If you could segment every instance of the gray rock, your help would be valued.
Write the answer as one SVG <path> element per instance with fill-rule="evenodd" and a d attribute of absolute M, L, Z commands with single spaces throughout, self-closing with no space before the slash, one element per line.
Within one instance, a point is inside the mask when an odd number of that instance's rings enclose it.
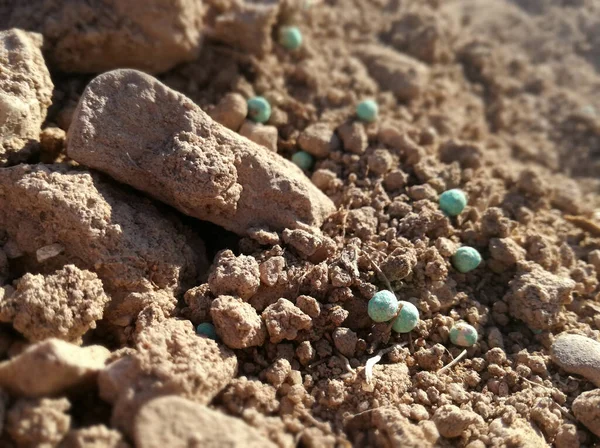
<path fill-rule="evenodd" d="M 244 236 L 253 227 L 277 230 L 310 226 L 320 226 L 326 217 L 335 210 L 334 205 L 293 163 L 244 138 L 215 122 L 188 98 L 170 89 L 152 77 L 134 70 L 117 70 L 99 76 L 90 83 L 81 98 L 68 134 L 68 155 L 80 163 L 105 172 L 114 178 L 149 194 L 189 215 L 215 223 Z"/>
<path fill-rule="evenodd" d="M 16 29 L 0 31 L 0 165 L 22 162 L 32 153 L 33 148 L 32 143 L 39 141 L 41 126 L 46 116 L 47 110 L 51 103 L 53 84 L 43 58 L 41 51 L 43 40 L 39 34 L 31 33 Z"/>
<path fill-rule="evenodd" d="M 583 376 L 600 388 L 600 342 L 591 339 L 580 335 L 567 334 L 561 335 L 553 342 L 551 349 L 551 357 L 553 361 L 567 372 Z"/>

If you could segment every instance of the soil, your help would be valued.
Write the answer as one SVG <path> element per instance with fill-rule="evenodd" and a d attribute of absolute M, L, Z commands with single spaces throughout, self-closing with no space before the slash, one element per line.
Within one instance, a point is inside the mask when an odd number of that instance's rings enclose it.
<path fill-rule="evenodd" d="M 147 2 L 4 0 L 0 6 L 0 445 L 7 447 L 212 447 L 229 446 L 328 447 L 592 447 L 600 445 L 600 95 L 600 2 L 594 0 L 152 0 Z M 421 320 L 412 332 L 398 335 L 387 322 L 375 323 L 366 312 L 369 298 L 385 288 L 418 308 Z M 460 187 L 469 198 L 465 210 L 456 217 L 445 216 L 437 203 L 440 193 Z M 462 274 L 452 266 L 452 256 L 461 245 L 476 248 L 484 259 L 477 269 Z M 450 328 L 463 321 L 477 329 L 479 341 L 464 350 L 450 341 Z M 246 100 L 259 94 L 268 100 L 273 110 L 266 124 L 251 122 Z M 280 28 L 299 26 L 303 45 L 291 51 L 277 42 Z M 378 119 L 369 123 L 358 119 L 355 106 L 368 98 L 378 102 Z M 313 156 L 310 168 L 302 170 L 290 160 L 300 149 Z M 215 325 L 216 337 L 195 330 L 203 322 Z"/>

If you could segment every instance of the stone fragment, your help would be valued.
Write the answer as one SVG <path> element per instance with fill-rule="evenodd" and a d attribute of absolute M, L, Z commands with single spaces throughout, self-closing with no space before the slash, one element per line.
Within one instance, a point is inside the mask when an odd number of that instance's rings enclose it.
<path fill-rule="evenodd" d="M 191 216 L 217 224 L 237 233 L 245 235 L 251 227 L 264 227 L 276 230 L 306 226 L 320 226 L 326 217 L 334 211 L 334 204 L 308 180 L 301 170 L 292 163 L 274 153 L 265 150 L 215 122 L 188 98 L 170 89 L 152 77 L 133 70 L 116 70 L 97 77 L 89 84 L 81 98 L 68 134 L 68 155 L 80 163 L 105 172 L 114 178 L 149 194 Z"/>
<path fill-rule="evenodd" d="M 33 345 L 14 358 L 0 363 L 0 387 L 16 395 L 28 397 L 38 397 L 55 395 L 73 388 L 93 383 L 99 371 L 104 368 L 104 365 L 110 354 L 109 350 L 101 346 L 80 347 L 57 339 L 50 339 Z"/>
<path fill-rule="evenodd" d="M 240 135 L 241 135 L 273 152 L 277 152 L 278 131 L 275 126 L 265 125 L 246 120 L 239 131 Z"/>
<path fill-rule="evenodd" d="M 196 335 L 193 327 L 189 321 L 170 318 L 145 326 L 135 337 L 135 348 L 107 366 L 100 374 L 98 380 L 100 396 L 106 401 L 113 404 L 112 425 L 131 435 L 133 419 L 141 406 L 150 399 L 159 396 L 173 394 L 188 398 L 202 404 L 207 404 L 230 382 L 237 372 L 237 358 L 230 350 L 210 339 Z"/>
<path fill-rule="evenodd" d="M 189 236 L 178 219 L 160 212 L 147 200 L 109 184 L 98 175 L 60 165 L 21 165 L 0 170 L 0 225 L 28 260 L 35 265 L 38 249 L 57 243 L 64 247 L 64 253 L 47 261 L 54 263 L 50 268 L 73 262 L 78 268 L 96 272 L 112 299 L 105 316 L 111 322 L 131 320 L 147 303 L 147 294 L 158 294 L 162 297 L 159 302 L 164 305 L 163 311 L 168 314 L 175 306 L 175 295 L 196 281 L 197 269 L 203 270 L 207 264 L 202 242 Z"/>
<path fill-rule="evenodd" d="M 51 399 L 45 398 L 43 399 L 19 399 L 12 407 L 7 414 L 6 430 L 19 447 L 31 447 L 50 448 L 58 446 L 70 428 L 71 422 L 71 417 L 67 412 L 71 406 L 67 398 Z"/>
<path fill-rule="evenodd" d="M 340 140 L 329 126 L 323 123 L 317 123 L 307 127 L 300 135 L 298 139 L 298 143 L 301 149 L 316 157 L 321 158 L 327 157 L 331 151 L 339 150 L 340 146 Z"/>
<path fill-rule="evenodd" d="M 17 282 L 15 294 L 0 301 L 0 321 L 12 323 L 13 327 L 31 341 L 36 342 L 52 337 L 81 345 L 83 335 L 90 329 L 96 328 L 96 321 L 102 318 L 105 307 L 109 300 L 97 275 L 89 271 L 82 271 L 72 264 L 67 266 L 50 276 L 26 274 Z"/>
<path fill-rule="evenodd" d="M 232 130 L 237 132 L 243 124 L 248 112 L 247 101 L 240 93 L 229 93 L 224 96 L 210 113 L 211 117 L 215 121 Z"/>
<path fill-rule="evenodd" d="M 242 420 L 227 415 L 181 397 L 171 395 L 151 400 L 143 406 L 135 419 L 134 430 L 134 438 L 137 448 L 186 448 L 194 446 L 206 448 L 240 447 L 251 448 L 275 448 L 276 445 Z"/>
<path fill-rule="evenodd" d="M 124 2 L 116 0 L 93 0 L 82 2 L 75 0 L 7 0 L 8 10 L 0 19 L 0 28 L 15 27 L 39 32 L 45 37 L 44 49 L 50 65 L 64 72 L 97 73 L 121 67 L 137 68 L 151 73 L 163 72 L 178 64 L 195 59 L 199 52 L 202 40 L 203 28 L 202 22 L 205 8 L 201 2 L 193 0 L 137 0 Z"/>
<path fill-rule="evenodd" d="M 509 311 L 512 316 L 525 322 L 530 328 L 544 330 L 552 328 L 564 322 L 564 316 L 561 312 L 563 305 L 572 302 L 571 294 L 575 286 L 575 282 L 571 278 L 560 277 L 547 271 L 535 263 L 531 262 L 523 262 L 518 265 L 518 270 L 515 277 L 510 283 L 510 288 L 503 300 L 509 304 Z"/>
<path fill-rule="evenodd" d="M 51 103 L 53 84 L 43 58 L 41 51 L 43 40 L 39 34 L 31 33 L 17 29 L 11 29 L 0 32 L 0 166 L 22 162 L 26 160 L 33 152 L 36 144 L 39 140 L 42 124 L 46 117 L 47 110 Z"/>
<path fill-rule="evenodd" d="M 575 399 L 572 405 L 573 412 L 578 421 L 585 425 L 589 430 L 597 436 L 600 437 L 600 389 L 596 389 L 590 391 L 584 392 Z"/>
<path fill-rule="evenodd" d="M 265 325 L 256 311 L 251 305 L 233 297 L 223 295 L 212 301 L 210 313 L 218 335 L 228 347 L 236 349 L 241 349 L 254 346 L 260 346 L 264 343 L 266 336 L 266 329 Z"/>
<path fill-rule="evenodd" d="M 387 90 L 391 91 L 401 100 L 411 100 L 419 96 L 427 84 L 429 76 L 429 70 L 427 66 L 421 62 L 407 55 L 398 52 L 386 46 L 374 44 L 360 45 L 355 52 L 358 58 L 364 63 L 368 70 L 369 74 L 379 85 L 382 90 Z"/>
<path fill-rule="evenodd" d="M 551 355 L 552 361 L 567 372 L 583 376 L 600 388 L 600 342 L 594 340 L 581 335 L 569 334 L 564 334 L 558 336 L 552 345 L 551 350 Z"/>

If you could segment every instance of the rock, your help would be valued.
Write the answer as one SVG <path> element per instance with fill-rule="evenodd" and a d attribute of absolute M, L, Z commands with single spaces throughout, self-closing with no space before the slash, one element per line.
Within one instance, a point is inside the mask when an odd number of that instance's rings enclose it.
<path fill-rule="evenodd" d="M 205 283 L 197 287 L 195 287 L 187 291 L 184 295 L 184 300 L 187 306 L 187 307 L 183 309 L 184 317 L 189 318 L 195 326 L 203 322 L 206 322 L 210 320 L 210 309 L 213 298 L 210 294 L 210 290 L 209 285 Z"/>
<path fill-rule="evenodd" d="M 71 406 L 70 402 L 66 398 L 54 399 L 19 399 L 7 413 L 6 430 L 19 447 L 42 447 L 47 448 L 56 447 L 61 441 L 69 430 L 71 423 L 71 417 L 67 413 Z"/>
<path fill-rule="evenodd" d="M 298 144 L 301 149 L 318 158 L 325 158 L 333 151 L 340 149 L 341 144 L 339 139 L 328 125 L 323 123 L 317 123 L 309 126 L 301 133 L 298 139 Z"/>
<path fill-rule="evenodd" d="M 213 30 L 209 33 L 211 38 L 225 43 L 245 53 L 250 53 L 261 58 L 271 52 L 273 47 L 272 30 L 276 22 L 279 11 L 279 2 L 263 4 L 237 0 L 229 3 L 229 8 L 222 14 L 216 15 L 211 21 L 211 14 L 208 14 L 208 26 Z"/>
<path fill-rule="evenodd" d="M 53 84 L 41 53 L 42 38 L 39 34 L 31 33 L 16 29 L 0 31 L 0 165 L 12 164 L 25 161 L 33 152 L 34 143 L 38 141 L 42 123 L 45 119 L 47 110 L 51 103 Z"/>
<path fill-rule="evenodd" d="M 186 236 L 182 225 L 175 216 L 168 216 L 158 210 L 148 201 L 110 185 L 95 174 L 58 165 L 20 165 L 0 171 L 0 227 L 4 229 L 32 264 L 37 265 L 36 252 L 40 248 L 59 242 L 64 248 L 64 254 L 52 258 L 46 270 L 52 271 L 66 263 L 73 263 L 80 268 L 96 272 L 112 299 L 105 316 L 111 322 L 131 319 L 145 306 L 143 297 L 135 296 L 127 297 L 129 293 L 145 293 L 159 289 L 170 297 L 161 299 L 167 314 L 175 307 L 174 295 L 196 281 L 196 267 L 202 269 L 207 265 L 201 243 Z"/>
<path fill-rule="evenodd" d="M 55 395 L 73 388 L 84 386 L 94 381 L 99 371 L 104 368 L 104 365 L 110 354 L 109 350 L 101 346 L 80 347 L 57 339 L 48 339 L 48 340 L 32 345 L 16 357 L 0 363 L 0 386 L 13 394 L 28 397 L 37 397 Z M 38 374 L 43 371 L 43 375 Z"/>
<path fill-rule="evenodd" d="M 552 345 L 551 350 L 551 358 L 553 362 L 566 371 L 570 373 L 581 375 L 593 383 L 600 388 L 600 342 L 591 339 L 583 336 L 572 334 L 564 334 L 558 336 Z"/>
<path fill-rule="evenodd" d="M 421 422 L 417 425 L 412 423 L 405 417 L 401 413 L 397 408 L 385 406 L 374 409 L 372 412 L 362 413 L 351 419 L 346 427 L 350 431 L 370 431 L 376 428 L 375 435 L 374 446 L 383 446 L 409 448 L 432 448 L 438 446 L 439 434 L 433 422 L 429 421 L 425 421 Z"/>
<path fill-rule="evenodd" d="M 443 405 L 437 409 L 432 418 L 441 436 L 448 438 L 452 438 L 459 437 L 470 425 L 477 424 L 484 424 L 483 420 L 479 415 L 472 411 L 461 409 L 453 405 Z"/>
<path fill-rule="evenodd" d="M 189 99 L 167 87 L 152 77 L 133 70 L 118 70 L 98 76 L 90 83 L 81 98 L 68 134 L 68 155 L 80 163 L 105 172 L 118 180 L 145 192 L 191 216 L 212 222 L 244 236 L 251 227 L 269 227 L 272 231 L 305 226 L 320 226 L 326 217 L 335 210 L 332 201 L 316 188 L 293 163 L 243 138 L 215 122 Z"/>
<path fill-rule="evenodd" d="M 257 144 L 265 147 L 273 152 L 277 152 L 278 131 L 275 126 L 261 124 L 246 120 L 239 131 L 240 135 L 245 137 Z"/>
<path fill-rule="evenodd" d="M 547 446 L 545 439 L 538 429 L 528 422 L 520 418 L 515 418 L 510 421 L 506 421 L 502 418 L 497 418 L 490 423 L 489 428 L 489 436 L 491 439 L 491 446 L 501 446 L 506 445 L 506 441 L 510 440 L 512 446 L 523 448 L 538 448 Z"/>
<path fill-rule="evenodd" d="M 591 432 L 600 437 L 600 389 L 596 389 L 594 390 L 588 391 L 581 394 L 575 399 L 572 405 L 572 410 L 577 420 L 586 426 Z"/>
<path fill-rule="evenodd" d="M 62 441 L 61 448 L 129 448 L 129 444 L 126 443 L 121 433 L 115 430 L 109 428 L 101 424 L 84 428 L 71 430 Z"/>
<path fill-rule="evenodd" d="M 109 301 L 103 289 L 102 283 L 95 274 L 89 271 L 83 271 L 72 265 L 66 265 L 63 269 L 49 276 L 26 274 L 17 282 L 15 294 L 0 301 L 0 321 L 12 323 L 13 327 L 29 340 L 34 342 L 53 337 L 78 344 L 82 344 L 82 337 L 88 330 L 96 327 L 96 321 L 102 319 L 104 308 Z"/>
<path fill-rule="evenodd" d="M 526 255 L 526 251 L 511 238 L 491 238 L 489 244 L 489 250 L 492 258 L 501 262 L 508 266 L 511 266 L 524 259 Z"/>
<path fill-rule="evenodd" d="M 211 118 L 220 124 L 232 130 L 237 132 L 243 124 L 248 112 L 247 103 L 246 99 L 238 93 L 229 93 L 224 96 L 210 113 Z"/>
<path fill-rule="evenodd" d="M 281 298 L 275 303 L 267 307 L 262 313 L 262 317 L 265 322 L 270 338 L 271 343 L 276 344 L 284 340 L 294 340 L 300 330 L 304 330 L 309 329 L 312 325 L 312 319 L 292 303 L 288 300 Z"/>
<path fill-rule="evenodd" d="M 152 73 L 164 72 L 180 63 L 195 59 L 199 52 L 202 38 L 202 21 L 205 9 L 202 3 L 194 0 L 140 0 L 124 2 L 116 1 L 91 0 L 83 3 L 76 0 L 32 0 L 24 2 L 19 0 L 8 0 L 10 12 L 0 19 L 0 27 L 14 27 L 36 31 L 44 35 L 46 55 L 51 65 L 63 72 L 97 73 L 120 67 L 136 68 Z"/>
<path fill-rule="evenodd" d="M 388 150 L 384 149 L 377 149 L 369 155 L 367 161 L 369 170 L 376 174 L 383 175 L 390 171 L 394 166 L 394 159 L 392 155 Z"/>
<path fill-rule="evenodd" d="M 575 286 L 575 282 L 568 278 L 560 277 L 549 272 L 533 262 L 523 262 L 519 264 L 516 276 L 510 283 L 510 288 L 503 300 L 509 304 L 509 311 L 512 316 L 523 321 L 532 329 L 544 330 L 553 328 L 564 322 L 564 317 L 561 311 L 563 305 L 572 302 L 571 293 Z"/>
<path fill-rule="evenodd" d="M 419 96 L 427 84 L 429 76 L 429 70 L 427 66 L 419 61 L 407 55 L 397 52 L 391 48 L 382 45 L 372 44 L 358 46 L 355 52 L 356 56 L 364 63 L 368 70 L 369 74 L 379 85 L 382 90 L 387 90 L 391 91 L 401 100 L 409 101 Z"/>
<path fill-rule="evenodd" d="M 343 143 L 344 150 L 351 153 L 360 155 L 363 154 L 368 146 L 368 138 L 363 125 L 357 122 L 348 122 L 341 125 L 336 129 Z"/>
<path fill-rule="evenodd" d="M 348 328 L 339 327 L 334 330 L 332 335 L 335 347 L 341 354 L 349 358 L 353 357 L 355 352 L 358 341 L 358 337 L 356 333 Z"/>
<path fill-rule="evenodd" d="M 138 333 L 135 339 L 135 349 L 128 352 L 122 357 L 108 365 L 100 374 L 98 380 L 100 396 L 104 400 L 113 404 L 112 425 L 131 435 L 133 419 L 141 405 L 152 398 L 163 395 L 174 394 L 190 399 L 202 404 L 207 404 L 230 382 L 237 372 L 237 357 L 228 349 L 218 344 L 211 339 L 197 336 L 190 322 L 169 318 L 160 322 L 155 322 Z"/>
<path fill-rule="evenodd" d="M 180 397 L 170 395 L 152 400 L 143 406 L 135 419 L 134 438 L 137 448 L 184 448 L 195 446 L 206 448 L 217 448 L 238 446 L 248 448 L 273 448 L 277 447 L 272 442 L 242 420 L 224 414 Z"/>
<path fill-rule="evenodd" d="M 286 245 L 290 246 L 297 251 L 300 256 L 314 263 L 318 263 L 327 259 L 335 253 L 336 247 L 336 243 L 329 237 L 318 232 L 311 232 L 300 229 L 293 230 L 285 229 L 282 234 L 283 240 Z"/>
<path fill-rule="evenodd" d="M 249 304 L 230 296 L 221 296 L 212 301 L 210 313 L 218 335 L 228 347 L 236 349 L 241 349 L 254 346 L 262 346 L 266 337 L 266 327 L 254 308 Z"/>
<path fill-rule="evenodd" d="M 320 190 L 325 191 L 331 187 L 336 179 L 337 179 L 337 175 L 332 171 L 328 169 L 317 169 L 312 173 L 311 180 Z"/>
<path fill-rule="evenodd" d="M 211 292 L 214 296 L 225 295 L 234 295 L 246 300 L 253 296 L 257 291 L 260 284 L 260 277 L 259 266 L 255 258 L 251 256 L 241 255 L 236 257 L 231 250 L 224 250 L 217 255 L 209 276 L 208 282 Z"/>

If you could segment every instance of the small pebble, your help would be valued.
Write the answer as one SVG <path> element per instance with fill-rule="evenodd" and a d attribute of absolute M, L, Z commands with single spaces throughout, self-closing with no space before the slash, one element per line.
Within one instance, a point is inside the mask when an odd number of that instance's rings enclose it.
<path fill-rule="evenodd" d="M 462 190 L 458 189 L 452 189 L 444 192 L 440 195 L 439 200 L 439 205 L 442 211 L 446 214 L 450 216 L 456 216 L 460 214 L 464 209 L 467 203 L 467 199 L 465 194 Z"/>
<path fill-rule="evenodd" d="M 376 102 L 372 100 L 365 100 L 358 104 L 356 111 L 358 117 L 363 121 L 368 122 L 372 122 L 376 120 L 378 116 L 378 106 Z"/>
<path fill-rule="evenodd" d="M 313 156 L 308 153 L 304 151 L 299 151 L 292 155 L 291 161 L 303 170 L 309 170 L 312 166 L 314 162 Z"/>
<path fill-rule="evenodd" d="M 296 50 L 301 46 L 302 42 L 302 34 L 299 28 L 294 26 L 285 26 L 280 29 L 279 34 L 279 43 L 285 48 L 289 50 Z"/>
<path fill-rule="evenodd" d="M 214 340 L 218 339 L 217 338 L 216 330 L 213 324 L 209 323 L 200 323 L 196 328 L 196 332 L 198 335 L 202 335 Z"/>
<path fill-rule="evenodd" d="M 572 334 L 566 334 L 558 336 L 552 345 L 551 350 L 551 357 L 552 361 L 567 372 L 583 376 L 600 388 L 600 343 L 584 336 Z"/>
<path fill-rule="evenodd" d="M 474 327 L 464 322 L 459 322 L 453 326 L 450 330 L 449 335 L 451 342 L 456 345 L 463 347 L 470 347 L 474 345 L 477 341 L 478 337 L 478 333 Z"/>
<path fill-rule="evenodd" d="M 419 314 L 418 310 L 412 303 L 404 301 L 400 301 L 399 303 L 402 307 L 400 312 L 392 327 L 393 330 L 399 333 L 407 333 L 413 330 L 417 326 L 419 319 Z"/>
<path fill-rule="evenodd" d="M 467 246 L 463 246 L 458 249 L 455 253 L 452 258 L 452 263 L 457 270 L 462 273 L 466 273 L 472 271 L 478 267 L 482 260 L 481 256 L 477 250 L 471 247 Z"/>
<path fill-rule="evenodd" d="M 248 109 L 248 115 L 250 119 L 258 123 L 264 123 L 268 121 L 271 115 L 271 105 L 264 97 L 258 96 L 252 98 L 247 101 Z"/>
<path fill-rule="evenodd" d="M 391 292 L 387 290 L 383 290 L 376 293 L 370 300 L 368 304 L 368 314 L 371 319 L 376 322 L 386 322 L 392 319 L 396 315 L 399 305 L 396 296 Z"/>

